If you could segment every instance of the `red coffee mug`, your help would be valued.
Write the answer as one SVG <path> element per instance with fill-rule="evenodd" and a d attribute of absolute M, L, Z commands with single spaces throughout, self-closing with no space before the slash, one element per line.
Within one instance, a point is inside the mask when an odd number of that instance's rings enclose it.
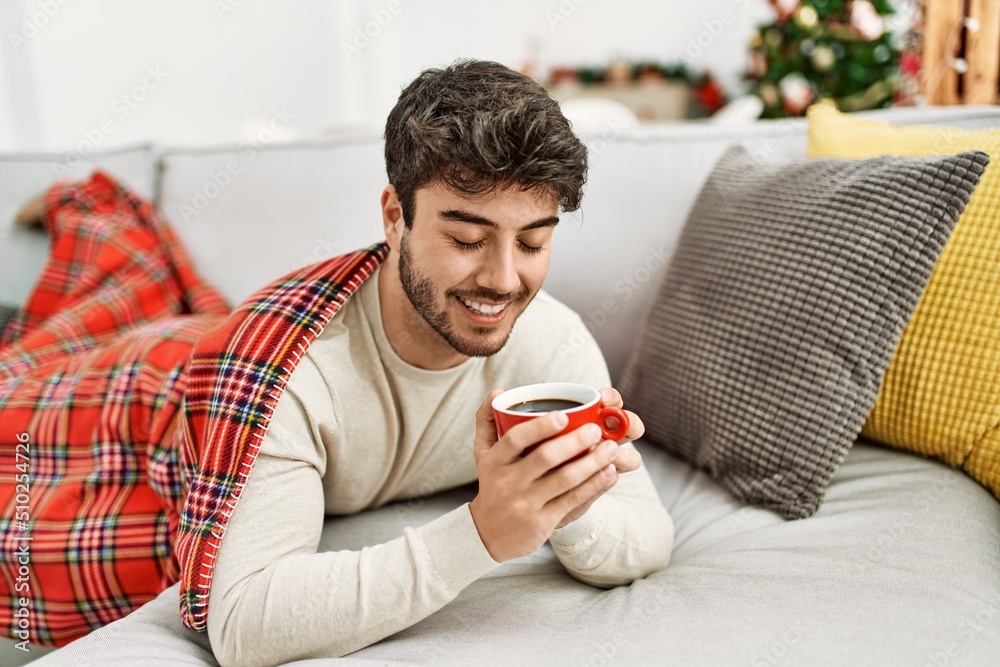
<path fill-rule="evenodd" d="M 518 387 L 504 392 L 493 399 L 492 406 L 499 437 L 515 425 L 546 414 L 556 409 L 565 413 L 569 419 L 567 426 L 554 437 L 570 432 L 588 423 L 595 423 L 600 427 L 604 438 L 615 441 L 625 437 L 629 428 L 629 417 L 621 408 L 601 407 L 601 396 L 599 391 L 586 385 L 571 383 L 540 383 Z M 619 419 L 619 428 L 612 430 L 607 428 L 605 421 L 608 416 Z M 552 402 L 561 402 L 575 404 L 567 407 L 554 407 Z M 525 449 L 525 454 L 535 447 Z"/>

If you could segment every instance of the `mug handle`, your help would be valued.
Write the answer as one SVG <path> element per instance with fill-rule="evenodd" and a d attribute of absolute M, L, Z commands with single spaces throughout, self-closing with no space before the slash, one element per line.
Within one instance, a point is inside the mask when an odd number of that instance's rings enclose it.
<path fill-rule="evenodd" d="M 598 415 L 598 423 L 605 439 L 617 441 L 626 436 L 630 425 L 629 418 L 623 409 L 611 407 L 604 407 L 599 410 Z M 615 417 L 619 420 L 620 428 L 613 430 L 609 430 L 604 423 L 607 417 Z"/>

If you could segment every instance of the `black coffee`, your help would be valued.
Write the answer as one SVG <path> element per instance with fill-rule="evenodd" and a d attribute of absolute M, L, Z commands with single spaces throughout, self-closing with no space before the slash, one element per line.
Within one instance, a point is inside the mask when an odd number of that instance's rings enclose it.
<path fill-rule="evenodd" d="M 583 405 L 583 402 L 565 399 L 535 399 L 515 404 L 508 408 L 509 411 L 525 413 L 533 413 L 572 409 Z"/>

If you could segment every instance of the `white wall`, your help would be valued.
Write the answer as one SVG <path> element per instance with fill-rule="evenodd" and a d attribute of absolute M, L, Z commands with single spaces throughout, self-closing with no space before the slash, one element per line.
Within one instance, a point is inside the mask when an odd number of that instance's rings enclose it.
<path fill-rule="evenodd" d="M 746 46 L 756 24 L 771 17 L 766 0 L 509 0 L 505 2 L 464 2 L 437 0 L 69 0 L 0 0 L 0 150 L 82 150 L 144 140 L 190 144 L 242 140 L 277 116 L 290 119 L 276 137 L 316 136 L 332 128 L 381 124 L 403 85 L 425 67 L 444 64 L 458 57 L 490 58 L 517 68 L 534 58 L 542 74 L 555 64 L 604 64 L 613 57 L 687 60 L 695 68 L 709 68 L 733 93 L 740 93 L 739 75 L 746 63 Z M 366 28 L 376 36 L 355 40 Z"/>

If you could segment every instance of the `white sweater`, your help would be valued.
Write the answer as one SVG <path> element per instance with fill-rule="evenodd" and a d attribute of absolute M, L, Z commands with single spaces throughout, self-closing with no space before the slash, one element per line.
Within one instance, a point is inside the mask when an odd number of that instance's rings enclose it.
<path fill-rule="evenodd" d="M 490 358 L 471 358 L 450 370 L 428 371 L 409 365 L 393 351 L 382 326 L 377 271 L 324 329 L 298 365 L 278 403 L 249 480 L 229 523 L 214 567 L 207 627 L 214 653 L 222 665 L 274 665 L 297 659 L 343 656 L 417 623 L 455 598 L 463 588 L 497 566 L 482 543 L 467 504 L 423 526 L 405 529 L 401 538 L 359 551 L 317 552 L 325 514 L 348 514 L 402 499 L 420 497 L 473 482 L 477 476 L 473 454 L 475 412 L 493 386 L 507 388 L 543 381 L 579 382 L 598 388 L 610 385 L 606 365 L 596 344 L 576 314 L 542 291 L 517 321 L 505 348 Z M 644 468 L 628 473 L 581 518 L 555 532 L 549 543 L 571 575 L 598 586 L 626 584 L 668 564 L 674 528 Z"/>

